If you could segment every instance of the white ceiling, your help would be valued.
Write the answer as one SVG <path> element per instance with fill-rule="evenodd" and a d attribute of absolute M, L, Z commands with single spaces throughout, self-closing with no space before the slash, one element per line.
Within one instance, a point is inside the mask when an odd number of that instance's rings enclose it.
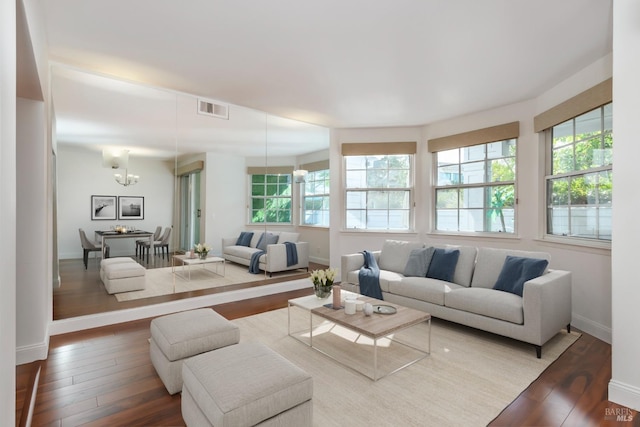
<path fill-rule="evenodd" d="M 547 0 L 525 1 L 501 0 L 328 0 L 316 1 L 284 0 L 272 1 L 256 0 L 234 1 L 206 0 L 171 1 L 145 0 L 43 0 L 51 61 L 154 87 L 201 96 L 242 107 L 237 110 L 250 116 L 250 109 L 328 127 L 371 127 L 420 125 L 533 98 L 612 51 L 612 0 Z M 100 116 L 90 117 L 93 92 L 71 77 L 69 69 L 59 82 L 54 74 L 53 89 L 60 141 L 117 138 L 119 125 L 137 127 L 141 134 L 155 126 L 145 122 L 131 123 L 150 113 L 131 115 L 107 98 L 100 98 L 101 114 L 114 118 L 115 129 L 100 128 Z M 241 130 L 227 129 L 223 137 L 216 133 L 215 141 L 239 149 L 245 139 Z M 241 121 L 247 133 L 264 136 L 263 125 Z M 198 130 L 184 134 L 185 140 L 202 147 Z M 79 128 L 78 117 L 96 126 L 94 130 Z M 133 105 L 137 91 L 123 91 Z M 72 97 L 60 92 L 60 85 L 67 85 Z M 146 117 L 157 126 L 167 122 Z M 319 137 L 318 128 L 310 127 L 310 134 Z M 310 141 L 307 151 L 316 146 Z"/>

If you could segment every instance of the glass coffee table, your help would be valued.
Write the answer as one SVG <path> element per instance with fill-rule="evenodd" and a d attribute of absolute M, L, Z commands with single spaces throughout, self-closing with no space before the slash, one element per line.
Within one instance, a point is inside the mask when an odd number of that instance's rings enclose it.
<path fill-rule="evenodd" d="M 288 331 L 289 335 L 347 367 L 375 381 L 409 366 L 425 358 L 430 354 L 431 340 L 431 314 L 357 294 L 347 293 L 356 296 L 360 300 L 371 303 L 374 307 L 382 306 L 381 312 L 374 311 L 371 316 L 366 316 L 361 310 L 352 315 L 345 313 L 344 309 L 335 310 L 324 305 L 332 303 L 332 298 L 320 299 L 314 295 L 288 300 Z M 407 330 L 426 322 L 425 337 L 417 329 L 410 332 L 416 341 L 409 342 L 399 337 Z M 304 323 L 308 325 L 300 329 L 292 330 L 293 324 Z M 419 341 L 427 345 L 419 347 Z"/>
<path fill-rule="evenodd" d="M 182 278 L 191 281 L 191 265 L 202 265 L 203 269 L 219 275 L 223 277 L 225 276 L 225 259 L 220 257 L 212 256 L 208 256 L 204 259 L 197 258 L 192 258 L 186 255 L 173 255 L 172 273 Z M 182 265 L 182 274 L 178 273 L 178 269 L 175 261 L 179 261 Z M 205 268 L 209 264 L 215 264 L 215 271 Z M 222 263 L 222 275 L 218 271 L 218 266 Z M 188 273 L 185 277 L 185 267 L 186 267 Z"/>

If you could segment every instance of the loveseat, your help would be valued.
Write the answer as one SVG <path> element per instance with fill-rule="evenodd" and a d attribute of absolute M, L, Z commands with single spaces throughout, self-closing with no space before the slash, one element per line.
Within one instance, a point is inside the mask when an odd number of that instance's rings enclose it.
<path fill-rule="evenodd" d="M 309 260 L 309 247 L 308 242 L 299 242 L 299 233 L 291 232 L 268 231 L 264 232 L 244 232 L 239 236 L 222 239 L 222 255 L 225 260 L 249 266 L 254 253 L 264 250 L 264 253 L 259 258 L 258 268 L 272 275 L 272 273 L 298 269 L 306 269 L 308 272 Z M 287 246 L 284 242 L 289 242 L 294 244 L 297 257 L 297 262 L 288 266 Z M 264 233 L 263 241 L 260 240 Z M 245 241 L 240 241 L 242 237 Z"/>
<path fill-rule="evenodd" d="M 420 242 L 388 240 L 383 244 L 382 250 L 369 252 L 374 256 L 380 270 L 379 282 L 384 300 L 427 312 L 436 317 L 525 342 L 535 345 L 537 357 L 541 357 L 542 346 L 563 328 L 570 332 L 571 310 L 571 272 L 548 269 L 544 263 L 544 273 L 538 277 L 524 282 L 521 296 L 511 292 L 493 289 L 501 275 L 501 283 L 509 276 L 505 265 L 509 255 L 509 260 L 550 260 L 549 253 L 479 247 L 447 245 L 434 246 L 449 253 L 458 251 L 457 262 L 450 281 L 426 277 L 416 277 L 405 275 L 417 253 L 423 252 L 428 246 Z M 363 253 L 341 255 L 341 288 L 360 293 L 359 272 L 365 261 Z M 430 269 L 436 260 L 434 256 Z"/>

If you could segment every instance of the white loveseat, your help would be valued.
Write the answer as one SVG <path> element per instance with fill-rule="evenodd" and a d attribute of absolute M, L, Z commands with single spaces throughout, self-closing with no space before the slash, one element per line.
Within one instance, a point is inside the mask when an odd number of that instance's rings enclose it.
<path fill-rule="evenodd" d="M 522 297 L 512 293 L 493 289 L 507 256 L 544 259 L 550 261 L 549 253 L 453 245 L 439 246 L 460 251 L 452 282 L 424 277 L 406 277 L 403 273 L 412 250 L 425 247 L 424 243 L 387 240 L 380 251 L 372 251 L 380 269 L 380 286 L 384 300 L 425 311 L 436 317 L 529 343 L 535 345 L 537 357 L 541 357 L 541 347 L 564 327 L 570 332 L 571 312 L 571 272 L 547 269 L 543 275 L 524 283 Z M 341 256 L 341 287 L 359 293 L 359 271 L 365 262 L 362 252 Z"/>
<path fill-rule="evenodd" d="M 271 274 L 277 272 L 299 269 L 306 269 L 308 272 L 309 260 L 309 247 L 308 242 L 299 242 L 299 233 L 291 232 L 267 231 L 266 233 L 277 236 L 277 242 L 272 244 L 266 244 L 265 253 L 259 257 L 259 269 Z M 257 246 L 259 242 L 262 232 L 258 231 L 254 233 L 248 246 L 237 245 L 238 236 L 230 238 L 222 238 L 222 256 L 226 260 L 249 266 L 253 253 L 260 251 Z M 298 262 L 292 265 L 287 266 L 287 254 L 285 242 L 290 242 L 295 244 L 297 254 Z"/>

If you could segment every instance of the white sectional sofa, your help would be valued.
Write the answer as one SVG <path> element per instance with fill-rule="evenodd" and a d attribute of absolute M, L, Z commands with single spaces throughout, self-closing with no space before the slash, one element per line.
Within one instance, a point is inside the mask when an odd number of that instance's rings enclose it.
<path fill-rule="evenodd" d="M 549 253 L 479 247 L 447 245 L 438 247 L 460 250 L 452 282 L 424 277 L 408 277 L 403 274 L 412 250 L 434 245 L 426 245 L 420 242 L 411 242 L 387 240 L 380 251 L 370 251 L 375 257 L 380 269 L 380 286 L 384 300 L 428 312 L 435 317 L 454 322 L 533 344 L 536 348 L 537 358 L 541 357 L 541 347 L 564 327 L 570 332 L 571 312 L 571 273 L 567 271 L 546 269 L 543 275 L 524 283 L 522 296 L 511 293 L 493 289 L 508 255 L 516 257 L 533 258 L 550 260 Z M 362 252 L 341 256 L 341 288 L 360 293 L 359 271 L 365 261 Z"/>
<path fill-rule="evenodd" d="M 299 233 L 292 232 L 266 231 L 266 233 L 277 237 L 276 243 L 271 243 L 266 245 L 264 254 L 259 257 L 259 269 L 271 274 L 277 272 L 299 269 L 306 269 L 308 272 L 309 260 L 309 247 L 308 242 L 299 242 Z M 262 250 L 257 247 L 262 234 L 261 230 L 253 233 L 248 246 L 238 244 L 238 236 L 230 238 L 222 238 L 222 255 L 226 260 L 249 266 L 253 253 Z M 285 242 L 290 242 L 295 243 L 298 261 L 295 265 L 287 265 L 287 255 Z"/>

